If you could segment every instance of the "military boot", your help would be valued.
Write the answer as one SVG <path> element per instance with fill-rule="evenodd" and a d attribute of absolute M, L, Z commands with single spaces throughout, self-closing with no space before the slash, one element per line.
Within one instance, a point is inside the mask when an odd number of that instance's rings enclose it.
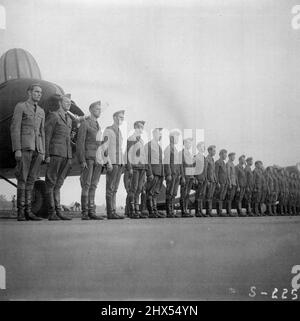
<path fill-rule="evenodd" d="M 173 210 L 172 203 L 171 199 L 168 199 L 167 197 L 166 201 L 166 205 L 167 217 L 170 218 L 174 218 L 175 216 Z"/>
<path fill-rule="evenodd" d="M 272 212 L 274 216 L 277 216 L 278 215 L 277 210 L 277 206 L 278 205 L 274 204 L 272 206 Z"/>
<path fill-rule="evenodd" d="M 25 216 L 27 220 L 37 221 L 41 221 L 43 219 L 39 217 L 32 213 L 32 190 L 25 190 Z"/>
<path fill-rule="evenodd" d="M 24 216 L 25 206 L 25 190 L 23 189 L 18 188 L 17 191 L 17 207 L 18 211 L 17 218 L 18 221 L 26 221 L 25 214 Z"/>
<path fill-rule="evenodd" d="M 132 201 L 131 200 L 129 204 L 130 218 L 134 219 L 138 219 L 139 217 L 139 213 L 135 206 L 134 202 Z"/>
<path fill-rule="evenodd" d="M 227 209 L 226 207 L 227 211 L 227 215 L 231 217 L 233 217 L 237 216 L 236 214 L 232 212 L 232 201 L 227 201 Z"/>
<path fill-rule="evenodd" d="M 148 218 L 149 216 L 147 209 L 147 207 L 146 200 L 147 202 L 146 192 L 142 192 L 141 196 L 140 213 L 140 217 L 143 218 Z"/>
<path fill-rule="evenodd" d="M 146 199 L 147 209 L 149 214 L 149 218 L 157 218 L 157 217 L 153 210 L 153 206 L 152 197 L 149 196 L 147 200 Z"/>
<path fill-rule="evenodd" d="M 88 200 L 88 215 L 91 220 L 102 220 L 105 218 L 96 215 L 95 195 L 95 190 L 93 189 L 89 191 Z"/>
<path fill-rule="evenodd" d="M 259 209 L 259 203 L 254 203 L 254 215 L 256 216 L 260 216 Z"/>
<path fill-rule="evenodd" d="M 53 189 L 48 189 L 46 193 L 47 202 L 48 212 L 48 220 L 51 221 L 57 221 L 61 219 L 56 215 L 55 208 L 54 198 Z"/>
<path fill-rule="evenodd" d="M 193 217 L 189 208 L 189 201 L 190 203 L 189 197 L 185 199 L 184 202 L 184 210 L 185 214 L 181 217 Z"/>
<path fill-rule="evenodd" d="M 86 195 L 81 195 L 81 208 L 82 212 L 81 210 L 82 215 L 81 219 L 84 220 L 90 220 L 90 218 L 88 214 L 88 196 Z"/>
<path fill-rule="evenodd" d="M 157 205 L 157 201 L 156 197 L 153 197 L 152 201 L 153 203 L 153 211 L 155 214 L 157 218 L 165 218 L 166 216 L 163 212 L 159 211 L 158 212 Z"/>
<path fill-rule="evenodd" d="M 107 215 L 107 219 L 124 219 L 125 217 L 120 215 L 116 213 L 116 200 L 115 195 L 114 193 L 112 197 L 108 196 L 106 196 L 106 205 Z"/>
<path fill-rule="evenodd" d="M 59 189 L 55 189 L 54 192 L 54 199 L 56 215 L 62 220 L 70 220 L 72 219 L 68 217 L 62 213 L 62 208 L 60 202 L 60 191 Z"/>
<path fill-rule="evenodd" d="M 238 216 L 241 217 L 245 217 L 246 216 L 243 211 L 242 208 L 242 202 L 238 202 L 237 204 L 237 208 Z"/>
<path fill-rule="evenodd" d="M 223 212 L 223 202 L 221 201 L 219 201 L 217 205 L 218 206 L 219 216 L 222 217 L 226 217 L 228 216 L 226 212 Z"/>
<path fill-rule="evenodd" d="M 199 202 L 198 200 L 195 200 L 195 204 L 194 202 L 195 206 L 195 217 L 202 217 L 202 213 L 200 213 Z"/>
<path fill-rule="evenodd" d="M 247 202 L 246 211 L 246 215 L 249 216 L 254 216 L 254 212 L 253 214 L 251 207 L 251 203 L 249 202 Z"/>

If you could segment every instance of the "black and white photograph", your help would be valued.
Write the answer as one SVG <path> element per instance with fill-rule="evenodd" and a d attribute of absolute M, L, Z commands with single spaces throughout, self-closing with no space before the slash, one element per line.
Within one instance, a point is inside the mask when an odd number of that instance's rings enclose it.
<path fill-rule="evenodd" d="M 200 316 L 198 301 L 300 301 L 300 0 L 17 0 L 0 0 L 0 301 L 102 301 L 97 311 L 99 319 L 112 316 L 128 319 L 146 316 Z M 148 301 L 142 308 L 133 308 L 136 301 Z M 121 300 L 123 309 L 113 304 Z"/>

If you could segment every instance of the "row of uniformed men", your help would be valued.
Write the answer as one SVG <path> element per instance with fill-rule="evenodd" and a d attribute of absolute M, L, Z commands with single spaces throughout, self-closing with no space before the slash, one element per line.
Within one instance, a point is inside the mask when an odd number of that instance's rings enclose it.
<path fill-rule="evenodd" d="M 182 216 L 189 217 L 188 208 L 190 190 L 196 181 L 196 216 L 212 215 L 212 198 L 218 190 L 218 213 L 222 216 L 222 204 L 228 189 L 227 214 L 232 216 L 231 205 L 234 195 L 238 191 L 238 204 L 241 204 L 245 190 L 247 200 L 253 199 L 248 194 L 254 195 L 255 212 L 258 216 L 258 207 L 264 200 L 264 176 L 258 162 L 253 173 L 253 185 L 244 186 L 241 179 L 247 171 L 243 169 L 244 160 L 240 157 L 240 164 L 235 168 L 233 164 L 234 155 L 229 153 L 229 161 L 224 168 L 226 152 L 222 151 L 220 160 L 214 163 L 215 147 L 211 145 L 208 149 L 209 156 L 204 157 L 204 144 L 197 144 L 199 153 L 193 158 L 190 152 L 191 139 L 184 140 L 184 149 L 180 154 L 176 148 L 179 133 L 175 131 L 170 133 L 170 144 L 163 153 L 160 145 L 161 135 L 161 128 L 156 128 L 153 132 L 153 139 L 144 146 L 141 136 L 145 121 L 134 122 L 135 133 L 127 140 L 127 162 L 125 162 L 122 150 L 123 138 L 119 128 L 124 119 L 124 109 L 113 114 L 113 125 L 104 129 L 103 138 L 99 139 L 101 131 L 97 120 L 101 113 L 101 101 L 90 104 L 90 115 L 86 117 L 78 117 L 69 112 L 71 101 L 69 95 L 56 97 L 57 110 L 49 113 L 45 123 L 45 112 L 38 105 L 42 95 L 42 87 L 38 84 L 33 84 L 28 89 L 28 100 L 17 104 L 15 108 L 11 126 L 12 147 L 17 161 L 17 170 L 16 175 L 18 182 L 17 198 L 18 220 L 42 220 L 32 213 L 32 194 L 34 183 L 38 176 L 40 165 L 43 160 L 48 164 L 45 179 L 49 220 L 69 220 L 70 218 L 62 213 L 60 201 L 60 190 L 71 167 L 72 153 L 71 143 L 72 117 L 80 124 L 76 146 L 78 157 L 82 170 L 80 178 L 82 190 L 81 194 L 82 220 L 103 219 L 95 214 L 95 193 L 103 168 L 106 167 L 106 207 L 108 219 L 121 219 L 125 217 L 116 212 L 116 197 L 121 176 L 124 171 L 124 182 L 128 194 L 126 204 L 127 213 L 131 218 L 146 217 L 164 217 L 164 214 L 157 210 L 157 198 L 160 193 L 164 179 L 166 179 L 166 211 L 168 217 L 175 217 L 174 204 L 179 185 L 181 185 L 181 204 Z M 286 193 L 281 202 L 283 206 L 287 206 L 289 211 L 297 211 L 299 186 L 291 193 Z M 139 197 L 144 187 L 146 191 L 146 203 L 147 211 L 139 211 Z M 274 195 L 268 191 L 267 195 L 270 205 L 274 206 Z M 205 214 L 202 209 L 206 194 L 207 210 Z M 249 200 L 247 210 L 249 216 L 251 211 Z M 238 206 L 238 211 L 241 216 L 241 206 Z M 294 185 L 288 185 L 290 192 Z M 269 188 L 270 177 L 266 186 Z"/>

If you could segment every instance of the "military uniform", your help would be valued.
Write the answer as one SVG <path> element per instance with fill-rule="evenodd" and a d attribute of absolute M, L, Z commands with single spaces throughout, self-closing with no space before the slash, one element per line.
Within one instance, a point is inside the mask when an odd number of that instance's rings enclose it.
<path fill-rule="evenodd" d="M 238 191 L 236 195 L 237 207 L 238 215 L 241 216 L 247 216 L 243 213 L 242 208 L 242 202 L 244 198 L 246 189 L 247 183 L 246 173 L 244 168 L 242 165 L 238 164 L 235 168 L 236 172 Z"/>
<path fill-rule="evenodd" d="M 261 169 L 262 175 L 262 185 L 261 200 L 260 204 L 259 209 L 261 215 L 265 215 L 268 213 L 263 213 L 263 209 L 262 207 L 264 203 L 266 205 L 267 200 L 268 188 L 266 176 L 265 171 L 264 169 Z"/>
<path fill-rule="evenodd" d="M 143 187 L 146 170 L 146 158 L 143 141 L 141 137 L 134 134 L 128 138 L 127 143 L 127 160 L 126 169 L 128 172 L 132 171 L 132 176 L 130 182 L 130 186 L 128 196 L 129 203 L 130 209 L 130 218 L 138 218 L 143 216 L 139 209 L 139 200 Z"/>
<path fill-rule="evenodd" d="M 218 187 L 216 191 L 217 207 L 217 211 L 219 216 L 228 216 L 224 213 L 223 215 L 223 202 L 225 199 L 228 185 L 228 181 L 226 165 L 225 161 L 221 159 L 220 159 L 215 162 L 215 170 L 216 174 L 217 184 Z"/>
<path fill-rule="evenodd" d="M 253 173 L 250 166 L 248 165 L 247 164 L 245 168 L 246 182 L 245 194 L 246 206 L 246 212 L 248 216 L 252 216 L 253 215 L 251 207 L 252 199 L 253 188 L 254 184 Z"/>
<path fill-rule="evenodd" d="M 253 194 L 254 208 L 254 212 L 256 216 L 260 216 L 260 213 L 259 209 L 261 205 L 262 198 L 263 180 L 264 180 L 262 171 L 258 168 L 255 168 L 253 171 Z"/>
<path fill-rule="evenodd" d="M 146 198 L 147 208 L 149 213 L 149 217 L 156 218 L 160 218 L 166 216 L 157 210 L 157 198 L 161 191 L 165 174 L 162 153 L 162 149 L 159 143 L 153 139 L 145 145 L 145 149 L 147 160 L 147 171 L 146 194 Z M 149 178 L 153 176 L 151 180 Z"/>
<path fill-rule="evenodd" d="M 214 159 L 212 156 L 208 155 L 206 158 L 207 169 L 206 173 L 207 187 L 207 195 L 206 193 L 207 203 L 206 214 L 210 216 L 214 216 L 212 212 L 212 203 L 215 190 L 217 181 L 215 170 L 215 164 Z"/>
<path fill-rule="evenodd" d="M 265 176 L 267 186 L 266 203 L 266 208 L 267 206 L 266 212 L 265 214 L 270 216 L 274 215 L 272 207 L 272 205 L 274 201 L 274 197 L 275 189 L 274 180 L 271 174 L 272 173 L 266 173 Z"/>
<path fill-rule="evenodd" d="M 179 153 L 174 144 L 169 144 L 171 145 L 167 146 L 164 152 L 164 157 L 165 171 L 166 179 L 169 175 L 172 179 L 166 181 L 166 201 L 167 217 L 175 217 L 174 207 L 175 203 L 175 198 L 177 195 L 180 180 L 183 174 L 183 169 Z"/>
<path fill-rule="evenodd" d="M 102 170 L 102 165 L 96 159 L 96 153 L 101 141 L 101 130 L 99 125 L 96 119 L 89 117 L 81 123 L 78 133 L 76 147 L 79 162 L 82 166 L 82 164 L 86 163 L 87 167 L 83 168 L 80 178 L 81 188 L 81 198 L 82 218 L 83 220 L 94 219 L 101 219 L 94 213 L 96 212 L 95 199 L 95 194 Z"/>
<path fill-rule="evenodd" d="M 31 211 L 32 195 L 34 184 L 38 176 L 40 165 L 44 157 L 45 151 L 45 134 L 44 130 L 45 116 L 44 110 L 36 104 L 32 104 L 30 100 L 18 103 L 15 108 L 10 129 L 11 131 L 12 148 L 14 152 L 20 150 L 22 153 L 21 159 L 17 163 L 16 173 L 17 183 L 17 197 L 18 219 L 22 221 L 26 219 L 39 220 Z"/>
<path fill-rule="evenodd" d="M 206 216 L 203 211 L 203 203 L 205 199 L 206 190 L 207 184 L 207 163 L 206 159 L 202 153 L 198 153 L 195 157 L 195 173 L 196 183 L 195 206 L 195 212 L 196 210 L 195 216 L 199 217 Z"/>
<path fill-rule="evenodd" d="M 120 181 L 124 168 L 124 159 L 122 149 L 123 140 L 121 132 L 117 125 L 113 124 L 105 129 L 103 135 L 103 141 L 102 148 L 104 160 L 105 163 L 109 162 L 112 166 L 112 170 L 106 172 L 106 205 L 107 215 L 108 219 L 115 219 L 124 218 L 116 213 L 116 196 L 118 189 Z"/>
<path fill-rule="evenodd" d="M 180 191 L 180 204 L 182 217 L 192 217 L 192 215 L 188 213 L 189 199 L 191 189 L 194 182 L 194 164 L 193 157 L 191 153 L 188 149 L 184 147 L 182 151 L 180 153 L 180 158 L 182 161 L 182 167 L 183 171 L 182 178 L 184 178 L 184 182 L 181 178 Z"/>
<path fill-rule="evenodd" d="M 237 179 L 236 175 L 235 166 L 233 162 L 229 160 L 226 164 L 228 179 L 227 199 L 227 214 L 230 216 L 237 216 L 231 211 L 232 207 L 232 202 L 234 199 L 236 193 L 237 187 Z"/>
<path fill-rule="evenodd" d="M 60 190 L 68 173 L 71 168 L 72 160 L 71 137 L 72 121 L 69 115 L 60 108 L 58 111 L 50 112 L 46 120 L 45 127 L 46 145 L 46 158 L 50 157 L 50 161 L 47 167 L 45 180 L 48 205 L 49 220 L 56 220 L 60 219 L 64 220 L 68 220 L 69 218 L 63 215 L 62 212 L 60 202 Z"/>

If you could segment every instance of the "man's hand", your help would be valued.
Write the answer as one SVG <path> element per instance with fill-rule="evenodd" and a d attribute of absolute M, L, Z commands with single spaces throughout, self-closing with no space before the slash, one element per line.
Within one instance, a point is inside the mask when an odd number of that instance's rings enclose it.
<path fill-rule="evenodd" d="M 166 180 L 169 181 L 173 180 L 172 179 L 172 177 L 173 176 L 170 175 L 166 176 Z"/>
<path fill-rule="evenodd" d="M 21 150 L 16 150 L 15 153 L 15 157 L 16 161 L 20 161 L 22 157 L 22 153 Z"/>
<path fill-rule="evenodd" d="M 182 185 L 185 185 L 186 183 L 185 177 L 181 177 L 181 181 Z"/>
<path fill-rule="evenodd" d="M 50 157 L 49 156 L 45 158 L 45 163 L 49 164 L 50 162 Z"/>
<path fill-rule="evenodd" d="M 240 192 L 240 187 L 237 187 L 237 192 Z"/>
<path fill-rule="evenodd" d="M 107 171 L 111 172 L 113 168 L 113 167 L 111 163 L 107 163 Z"/>
<path fill-rule="evenodd" d="M 83 170 L 87 168 L 88 168 L 87 164 L 88 163 L 85 162 L 81 163 L 81 169 Z"/>
<path fill-rule="evenodd" d="M 151 181 L 153 180 L 154 176 L 152 174 L 148 176 L 148 180 Z"/>
<path fill-rule="evenodd" d="M 130 169 L 129 172 L 129 176 L 132 177 L 133 175 L 133 169 Z"/>

